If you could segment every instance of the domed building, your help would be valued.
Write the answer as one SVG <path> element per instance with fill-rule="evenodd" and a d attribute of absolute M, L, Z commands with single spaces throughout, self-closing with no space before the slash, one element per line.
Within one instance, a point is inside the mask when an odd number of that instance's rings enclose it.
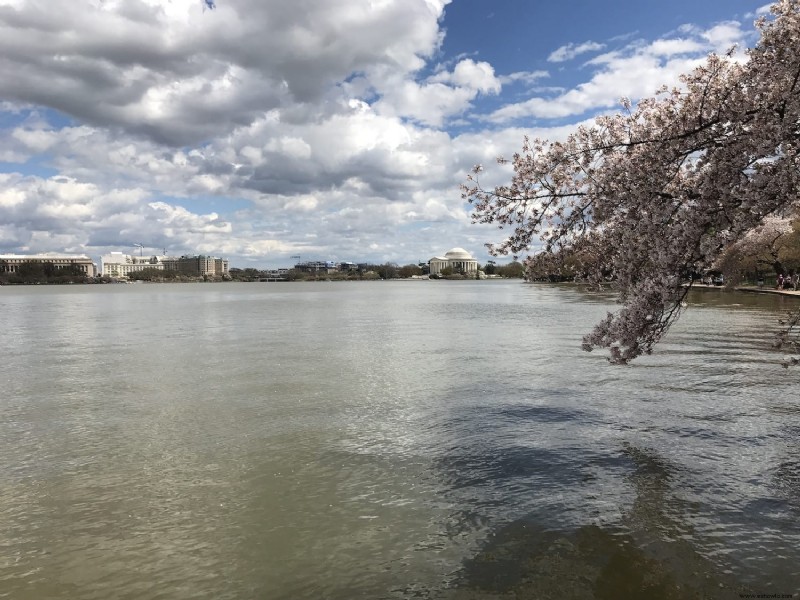
<path fill-rule="evenodd" d="M 470 274 L 475 275 L 478 269 L 478 262 L 465 249 L 456 247 L 446 252 L 443 257 L 434 257 L 429 260 L 430 275 L 439 275 L 443 269 L 449 267 L 455 272 L 462 273 L 466 275 Z"/>

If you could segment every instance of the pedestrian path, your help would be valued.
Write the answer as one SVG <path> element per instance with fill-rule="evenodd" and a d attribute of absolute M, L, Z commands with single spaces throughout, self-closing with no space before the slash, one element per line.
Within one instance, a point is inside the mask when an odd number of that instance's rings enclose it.
<path fill-rule="evenodd" d="M 771 288 L 764 287 L 760 288 L 753 286 L 741 286 L 734 288 L 738 291 L 761 293 L 780 295 L 791 296 L 795 296 L 800 297 L 800 290 L 786 290 Z"/>
<path fill-rule="evenodd" d="M 730 288 L 724 286 L 720 286 L 695 283 L 691 285 L 693 289 L 698 289 L 707 290 L 714 289 L 722 291 L 732 290 L 746 292 L 770 294 L 779 295 L 800 297 L 800 290 L 789 290 L 777 289 L 773 287 L 741 286 L 737 286 Z"/>

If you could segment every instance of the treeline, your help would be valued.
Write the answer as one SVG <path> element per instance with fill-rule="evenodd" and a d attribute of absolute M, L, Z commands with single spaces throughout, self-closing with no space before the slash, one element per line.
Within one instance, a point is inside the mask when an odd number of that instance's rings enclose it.
<path fill-rule="evenodd" d="M 427 265 L 409 264 L 402 266 L 392 263 L 381 264 L 361 264 L 358 269 L 353 269 L 345 271 L 302 271 L 295 269 L 289 270 L 284 277 L 288 281 L 313 281 L 317 280 L 336 281 L 342 281 L 406 279 L 417 276 L 421 276 L 427 273 Z M 524 274 L 524 268 L 522 264 L 516 261 L 506 265 L 497 265 L 491 262 L 479 269 L 487 275 L 511 278 L 522 278 Z M 251 268 L 231 268 L 229 272 L 230 279 L 234 281 L 258 281 L 275 278 L 274 271 L 262 270 Z M 450 268 L 445 268 L 437 278 L 450 279 L 461 279 L 477 276 L 462 274 Z"/>
<path fill-rule="evenodd" d="M 494 275 L 506 278 L 523 278 L 525 270 L 523 264 L 517 261 L 514 261 L 506 265 L 497 265 L 492 262 L 487 263 L 482 269 L 486 275 Z"/>
<path fill-rule="evenodd" d="M 0 272 L 0 284 L 6 285 L 23 284 L 57 284 L 86 283 L 89 279 L 81 267 L 73 264 L 60 266 L 47 262 L 30 261 L 18 264 L 15 272 Z"/>
<path fill-rule="evenodd" d="M 151 268 L 146 268 L 139 271 L 135 271 L 128 274 L 128 280 L 133 281 L 166 282 L 197 281 L 207 279 L 207 277 L 191 276 L 176 271 Z"/>
<path fill-rule="evenodd" d="M 773 285 L 780 276 L 796 278 L 800 273 L 800 217 L 770 217 L 728 246 L 713 263 L 702 268 L 689 269 L 679 274 L 684 281 L 723 281 L 728 285 Z M 530 281 L 542 281 L 559 282 L 580 280 L 588 281 L 593 274 L 609 281 L 615 278 L 614 270 L 598 244 L 599 236 L 587 235 L 570 247 L 537 254 L 526 260 L 525 267 L 525 278 Z"/>
<path fill-rule="evenodd" d="M 766 280 L 767 285 L 773 285 L 780 276 L 797 276 L 800 272 L 800 217 L 792 218 L 775 218 L 767 219 L 758 227 L 752 230 L 727 248 L 713 266 L 716 273 L 722 274 L 728 285 L 755 284 L 760 280 Z"/>
<path fill-rule="evenodd" d="M 303 271 L 296 269 L 289 270 L 285 277 L 286 281 L 327 280 L 380 280 L 409 278 L 422 275 L 424 270 L 418 265 L 410 264 L 402 266 L 392 263 L 382 264 L 360 264 L 359 268 L 342 271 Z M 274 277 L 269 271 L 260 271 L 256 269 L 238 269 L 232 268 L 229 273 L 232 280 L 253 281 Z"/>

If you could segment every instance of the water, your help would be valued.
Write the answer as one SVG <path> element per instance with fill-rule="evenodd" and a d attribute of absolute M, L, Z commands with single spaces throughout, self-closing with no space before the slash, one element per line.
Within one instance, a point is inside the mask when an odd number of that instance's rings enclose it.
<path fill-rule="evenodd" d="M 800 581 L 800 384 L 769 348 L 779 314 L 797 305 L 793 299 L 712 291 L 692 295 L 690 308 L 655 354 L 626 367 L 610 367 L 602 353 L 580 352 L 580 338 L 613 304 L 571 288 L 503 282 L 430 282 L 0 287 L 0 309 L 4 318 L 0 410 L 0 597 L 29 599 L 184 598 L 387 598 L 624 597 L 620 589 L 657 582 L 648 595 L 668 598 L 672 584 L 735 598 L 737 588 L 762 593 L 795 593 Z"/>

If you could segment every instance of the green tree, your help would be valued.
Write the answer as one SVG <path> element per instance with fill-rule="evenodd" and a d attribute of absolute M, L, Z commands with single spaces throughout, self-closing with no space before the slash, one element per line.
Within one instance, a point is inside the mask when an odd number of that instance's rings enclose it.
<path fill-rule="evenodd" d="M 167 270 L 152 268 L 147 268 L 133 272 L 128 275 L 129 280 L 152 281 L 170 281 L 179 280 L 183 278 L 182 274 L 176 271 Z"/>
<path fill-rule="evenodd" d="M 399 277 L 404 278 L 409 278 L 413 276 L 417 276 L 422 274 L 422 269 L 417 265 L 412 264 L 408 264 L 400 268 L 398 272 Z"/>
<path fill-rule="evenodd" d="M 23 283 L 27 283 L 46 282 L 47 278 L 43 263 L 36 261 L 25 261 L 18 265 L 16 273 L 18 280 Z"/>
<path fill-rule="evenodd" d="M 390 263 L 386 263 L 378 266 L 375 269 L 376 272 L 381 279 L 390 279 L 397 278 L 399 269 L 396 264 Z"/>
<path fill-rule="evenodd" d="M 17 265 L 16 272 L 0 274 L 0 278 L 3 282 L 12 284 L 69 283 L 84 283 L 87 279 L 86 275 L 81 267 L 74 263 L 66 265 L 56 265 L 51 262 L 45 262 L 29 260 Z"/>
<path fill-rule="evenodd" d="M 514 261 L 506 265 L 498 266 L 497 269 L 497 273 L 503 277 L 510 278 L 523 278 L 525 271 L 524 267 L 519 261 Z"/>

